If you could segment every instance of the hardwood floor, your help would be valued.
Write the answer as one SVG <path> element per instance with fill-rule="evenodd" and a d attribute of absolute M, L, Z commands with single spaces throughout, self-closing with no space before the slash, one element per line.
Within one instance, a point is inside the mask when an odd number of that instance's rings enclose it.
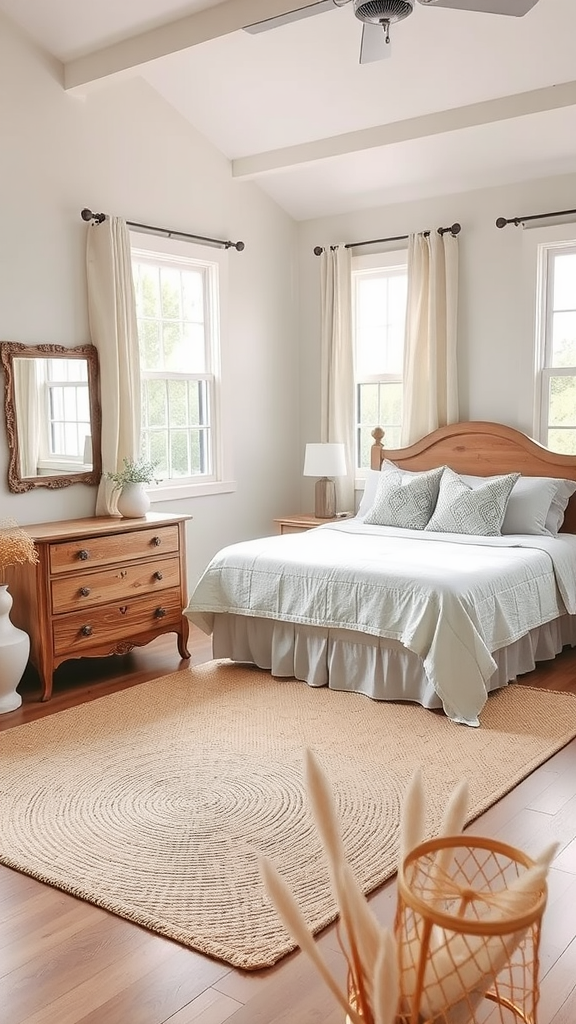
<path fill-rule="evenodd" d="M 298 951 L 268 970 L 244 973 L 188 949 L 0 865 L 0 1019 L 11 1024 L 223 1024 L 343 1024 L 343 1014 L 307 958 Z M 549 899 L 544 918 L 541 953 L 539 1024 L 572 1024 L 576 1019 L 576 759 L 575 740 L 545 763 L 470 826 L 469 832 L 494 836 L 535 854 L 555 837 L 561 845 L 550 874 Z M 24 700 L 21 709 L 0 717 L 0 732 L 19 724 L 212 658 L 209 639 L 194 629 L 190 637 L 191 663 L 180 661 L 173 636 L 164 637 L 125 656 L 63 664 L 55 674 L 54 698 L 48 703 L 38 702 L 39 687 L 33 671 L 28 672 L 20 687 Z M 576 692 L 576 651 L 568 651 L 522 679 L 526 685 Z M 330 926 L 317 940 L 333 972 L 344 980 L 345 964 L 337 943 L 335 926 Z M 395 905 L 395 885 L 393 879 L 369 898 L 380 921 L 391 924 Z M 499 1020 L 497 1012 L 489 1020 Z"/>

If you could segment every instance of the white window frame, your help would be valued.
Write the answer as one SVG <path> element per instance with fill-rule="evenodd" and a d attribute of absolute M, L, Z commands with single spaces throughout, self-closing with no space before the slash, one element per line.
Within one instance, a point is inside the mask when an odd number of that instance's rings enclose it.
<path fill-rule="evenodd" d="M 54 388 L 74 389 L 76 397 L 79 387 L 89 393 L 89 386 L 88 375 L 84 378 L 78 377 L 73 380 L 65 379 L 53 380 L 43 373 L 40 385 L 39 403 L 41 410 L 39 421 L 39 444 L 38 467 L 44 474 L 84 472 L 91 469 L 92 465 L 85 462 L 85 444 L 77 456 L 67 455 L 61 452 L 52 452 L 50 435 L 53 422 L 50 411 L 51 404 L 50 393 Z M 80 422 L 86 426 L 86 436 L 90 434 L 90 420 L 84 421 L 77 419 L 67 421 L 67 423 L 74 426 L 77 432 Z M 48 356 L 45 362 L 50 361 Z M 80 360 L 71 360 L 76 363 Z"/>
<path fill-rule="evenodd" d="M 355 279 L 360 277 L 364 274 L 376 270 L 391 271 L 403 269 L 407 272 L 408 250 L 407 246 L 384 252 L 352 256 L 351 265 L 352 284 L 351 282 L 354 358 L 356 363 L 356 290 Z M 385 374 L 364 376 L 360 380 L 354 371 L 354 406 L 355 410 L 354 427 L 354 451 L 356 456 L 357 446 L 358 412 L 356 404 L 358 383 L 381 383 L 396 382 L 403 383 L 403 374 Z M 355 465 L 355 488 L 360 490 L 364 487 L 369 467 L 360 467 Z M 374 428 L 380 424 L 373 424 Z"/>
<path fill-rule="evenodd" d="M 549 346 L 551 342 L 551 305 L 549 299 L 551 284 L 548 271 L 550 253 L 573 250 L 576 244 L 576 223 L 523 229 L 524 273 L 528 298 L 527 307 L 529 314 L 534 349 L 533 368 L 533 437 L 545 446 L 547 441 L 548 409 L 548 382 L 551 375 L 573 374 L 569 368 L 555 368 L 548 366 Z"/>
<path fill-rule="evenodd" d="M 227 251 L 184 241 L 130 231 L 132 258 L 148 261 L 156 265 L 184 265 L 206 268 L 208 276 L 207 298 L 209 305 L 207 320 L 209 324 L 209 372 L 213 377 L 213 387 L 211 411 L 212 455 L 212 471 L 210 476 L 192 477 L 181 480 L 168 480 L 148 486 L 147 491 L 152 503 L 231 492 L 236 490 L 236 482 L 232 479 L 231 462 L 231 446 L 225 439 L 233 436 L 230 426 L 230 389 L 225 370 L 227 363 L 227 320 L 228 266 Z M 170 373 L 159 375 L 168 380 Z"/>

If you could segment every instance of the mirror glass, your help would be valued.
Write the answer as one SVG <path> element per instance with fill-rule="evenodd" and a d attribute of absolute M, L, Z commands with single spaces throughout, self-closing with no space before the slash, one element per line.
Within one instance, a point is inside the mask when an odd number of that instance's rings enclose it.
<path fill-rule="evenodd" d="M 41 486 L 57 488 L 78 482 L 98 484 L 101 474 L 100 429 L 101 425 L 99 394 L 97 349 L 91 345 L 72 348 L 51 345 L 27 346 L 18 343 L 4 342 L 0 344 L 0 353 L 5 375 L 5 404 L 7 433 L 10 456 L 8 474 L 9 490 L 18 492 Z"/>

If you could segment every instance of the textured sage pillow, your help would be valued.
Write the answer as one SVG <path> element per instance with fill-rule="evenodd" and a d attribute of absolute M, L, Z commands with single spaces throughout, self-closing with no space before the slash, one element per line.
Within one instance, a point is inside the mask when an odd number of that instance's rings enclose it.
<path fill-rule="evenodd" d="M 536 534 L 547 535 L 558 532 L 548 528 L 549 513 L 558 494 L 565 495 L 564 483 L 570 483 L 559 478 L 521 476 L 512 487 L 501 530 L 502 535 L 513 534 Z M 474 489 L 494 478 L 472 476 L 461 474 L 461 479 Z M 575 482 L 572 493 L 576 489 Z"/>
<path fill-rule="evenodd" d="M 425 529 L 429 531 L 490 536 L 500 535 L 509 497 L 513 487 L 520 474 L 514 473 L 491 478 L 479 486 L 472 488 L 450 469 L 446 468 L 441 479 L 437 503 L 433 514 Z"/>
<path fill-rule="evenodd" d="M 428 522 L 436 504 L 440 482 L 445 467 L 419 473 L 404 472 L 398 469 L 390 469 L 382 473 L 373 504 L 363 519 L 366 524 L 389 526 L 417 530 L 423 530 Z"/>

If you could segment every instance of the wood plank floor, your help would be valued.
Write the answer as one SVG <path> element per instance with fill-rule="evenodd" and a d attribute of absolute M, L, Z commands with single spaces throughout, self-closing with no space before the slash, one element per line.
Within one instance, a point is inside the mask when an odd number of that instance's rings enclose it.
<path fill-rule="evenodd" d="M 298 951 L 271 968 L 249 974 L 186 949 L 104 911 L 0 866 L 0 1021 L 13 1024 L 223 1024 L 343 1024 L 343 1014 L 305 956 Z M 554 837 L 562 844 L 551 871 L 541 948 L 539 1024 L 574 1024 L 576 1018 L 576 743 L 571 742 L 471 825 L 470 832 L 494 836 L 536 854 Z M 0 717 L 0 732 L 13 726 L 179 669 L 185 670 L 189 663 L 180 661 L 173 636 L 167 636 L 125 656 L 68 663 L 56 670 L 54 699 L 44 705 L 38 701 L 39 688 L 34 672 L 29 670 L 20 687 L 24 700 L 21 710 Z M 525 684 L 576 693 L 576 651 L 568 651 L 522 679 Z M 391 924 L 395 905 L 395 885 L 393 879 L 369 898 L 380 921 Z M 317 940 L 334 973 L 344 980 L 345 966 L 332 925 Z M 211 660 L 210 641 L 195 629 L 191 636 L 192 665 Z"/>

